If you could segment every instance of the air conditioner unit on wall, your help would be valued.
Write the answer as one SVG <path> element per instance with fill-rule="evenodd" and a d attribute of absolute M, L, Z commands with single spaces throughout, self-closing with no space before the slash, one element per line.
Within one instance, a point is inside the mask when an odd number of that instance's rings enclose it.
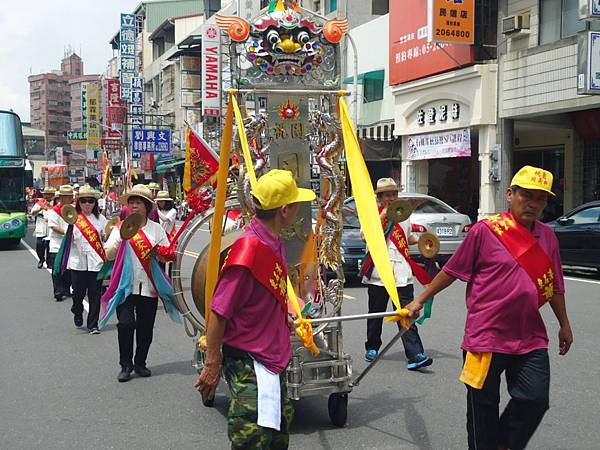
<path fill-rule="evenodd" d="M 530 16 L 528 12 L 523 14 L 518 14 L 506 17 L 502 19 L 502 33 L 508 36 L 513 37 L 519 34 L 528 34 L 530 26 Z"/>

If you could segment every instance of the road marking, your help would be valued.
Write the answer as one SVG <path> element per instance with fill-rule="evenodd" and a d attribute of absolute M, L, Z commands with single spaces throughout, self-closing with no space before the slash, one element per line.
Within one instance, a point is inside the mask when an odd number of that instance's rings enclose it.
<path fill-rule="evenodd" d="M 21 239 L 21 243 L 25 246 L 29 253 L 33 255 L 34 259 L 39 262 L 39 260 L 37 254 L 33 248 L 23 239 Z M 85 298 L 83 301 L 83 305 L 86 312 L 89 312 L 89 304 L 88 302 Z M 45 269 L 52 275 L 52 271 L 49 267 Z"/>
<path fill-rule="evenodd" d="M 345 294 L 343 294 L 343 297 L 346 299 L 353 299 L 351 300 L 355 299 L 355 297 Z"/>
<path fill-rule="evenodd" d="M 586 279 L 569 277 L 564 277 L 565 281 L 566 280 L 572 281 L 579 282 L 594 284 L 600 284 L 600 281 Z"/>

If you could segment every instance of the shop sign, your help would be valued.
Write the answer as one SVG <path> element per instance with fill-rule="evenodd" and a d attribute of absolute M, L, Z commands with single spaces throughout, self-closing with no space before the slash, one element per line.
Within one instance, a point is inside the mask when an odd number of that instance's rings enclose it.
<path fill-rule="evenodd" d="M 474 44 L 474 30 L 475 0 L 428 0 L 428 6 L 429 10 L 428 19 L 428 41 L 433 42 L 459 44 L 465 44 L 470 45 Z"/>
<path fill-rule="evenodd" d="M 202 36 L 202 110 L 204 116 L 221 116 L 221 78 L 220 80 L 221 67 L 220 29 L 215 25 L 208 24 L 203 27 Z"/>
<path fill-rule="evenodd" d="M 581 95 L 594 94 L 600 94 L 600 32 L 589 31 L 591 32 L 578 33 L 578 72 L 577 93 Z"/>
<path fill-rule="evenodd" d="M 139 153 L 171 153 L 171 130 L 167 129 L 136 129 L 132 131 L 132 151 Z"/>
<path fill-rule="evenodd" d="M 443 43 L 428 42 L 429 29 L 428 24 L 428 3 L 423 0 L 403 0 L 390 2 L 390 39 L 389 43 L 390 53 L 390 85 L 395 85 L 422 78 L 474 63 L 474 55 L 472 46 Z M 445 3 L 451 4 L 454 0 L 450 0 Z M 410 10 L 410 14 L 405 13 Z"/>
<path fill-rule="evenodd" d="M 129 101 L 131 97 L 131 82 L 136 72 L 135 50 L 136 30 L 136 16 L 133 14 L 120 14 L 120 33 L 119 37 L 120 47 L 120 72 L 121 94 L 121 99 Z"/>
<path fill-rule="evenodd" d="M 87 84 L 87 145 L 89 149 L 97 149 L 100 147 L 101 133 L 99 121 L 100 119 L 100 93 L 99 84 L 95 82 Z"/>
<path fill-rule="evenodd" d="M 414 135 L 408 137 L 408 160 L 422 160 L 459 157 L 471 157 L 471 149 L 470 128 L 454 130 L 444 132 Z"/>
<path fill-rule="evenodd" d="M 132 128 L 140 128 L 144 121 L 144 94 L 143 90 L 144 86 L 144 77 L 133 77 L 132 80 L 131 105 L 131 120 Z"/>
<path fill-rule="evenodd" d="M 579 18 L 583 20 L 592 19 L 600 19 L 600 0 L 579 0 Z"/>
<path fill-rule="evenodd" d="M 422 125 L 429 124 L 433 125 L 437 123 L 446 123 L 450 120 L 458 120 L 460 117 L 460 103 L 452 103 L 451 105 L 443 104 L 438 107 L 433 106 L 426 109 L 419 109 L 417 112 L 417 124 Z"/>
<path fill-rule="evenodd" d="M 122 142 L 120 138 L 106 138 L 102 139 L 102 149 L 108 152 L 120 152 L 122 148 Z"/>
<path fill-rule="evenodd" d="M 87 83 L 81 83 L 81 98 L 82 120 L 82 128 L 83 130 L 87 130 Z"/>
<path fill-rule="evenodd" d="M 72 141 L 77 141 L 77 143 L 80 143 L 87 140 L 87 132 L 85 131 L 71 130 L 66 133 L 67 140 Z"/>

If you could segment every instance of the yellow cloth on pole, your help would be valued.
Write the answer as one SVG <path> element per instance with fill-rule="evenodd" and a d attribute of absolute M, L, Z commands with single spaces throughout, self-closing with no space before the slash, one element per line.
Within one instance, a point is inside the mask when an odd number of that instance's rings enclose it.
<path fill-rule="evenodd" d="M 214 209 L 212 228 L 207 269 L 205 289 L 205 317 L 206 325 L 208 325 L 210 313 L 210 306 L 218 278 L 220 266 L 220 252 L 222 237 L 224 210 L 227 194 L 227 180 L 229 169 L 230 156 L 232 140 L 233 122 L 233 112 L 231 101 L 228 105 L 221 143 L 220 152 L 219 168 L 217 174 L 217 190 Z"/>
<path fill-rule="evenodd" d="M 386 241 L 379 217 L 379 213 L 372 184 L 350 117 L 346 103 L 340 95 L 338 104 L 348 168 L 359 219 L 369 252 L 379 275 L 396 309 L 397 316 L 385 318 L 385 321 L 400 321 L 403 328 L 408 329 L 410 325 L 407 310 L 401 308 L 392 266 Z"/>
<path fill-rule="evenodd" d="M 249 176 L 251 187 L 254 191 L 257 181 L 255 174 L 247 138 L 241 112 L 235 95 L 232 93 L 230 96 L 230 101 L 233 105 L 234 112 L 241 146 L 246 166 L 246 169 Z"/>
<path fill-rule="evenodd" d="M 186 154 L 184 167 L 183 182 L 183 188 L 185 192 L 189 192 L 191 188 L 191 159 L 190 152 L 191 154 L 190 147 L 190 134 L 191 130 L 188 126 L 186 134 Z"/>
<path fill-rule="evenodd" d="M 459 378 L 459 380 L 475 389 L 482 389 L 487 376 L 492 358 L 492 352 L 467 352 L 465 361 L 462 372 Z"/>

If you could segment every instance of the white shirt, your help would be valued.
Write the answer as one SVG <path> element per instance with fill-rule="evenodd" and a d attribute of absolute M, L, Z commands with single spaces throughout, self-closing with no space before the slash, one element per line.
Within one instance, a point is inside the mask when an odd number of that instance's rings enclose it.
<path fill-rule="evenodd" d="M 158 295 L 154 289 L 152 284 L 139 260 L 133 252 L 132 257 L 132 294 L 150 297 L 157 297 Z M 165 230 L 157 223 L 151 220 L 147 220 L 146 225 L 141 228 L 153 247 L 157 245 L 165 246 L 170 245 Z M 107 259 L 114 259 L 118 250 L 121 241 L 120 230 L 115 226 L 105 245 L 105 249 L 107 254 Z"/>
<path fill-rule="evenodd" d="M 73 226 L 73 238 L 70 251 L 67 269 L 79 271 L 86 271 L 99 272 L 102 266 L 103 261 L 96 251 L 91 245 L 86 237 L 81 232 L 77 226 Z M 101 213 L 97 219 L 92 213 L 87 218 L 93 227 L 97 230 L 100 237 L 102 236 L 105 225 L 106 227 L 107 220 Z"/>
<path fill-rule="evenodd" d="M 397 287 L 404 287 L 413 283 L 413 275 L 411 267 L 392 241 L 390 233 L 386 240 L 388 247 L 389 254 L 393 269 L 395 281 Z M 363 276 L 362 283 L 365 284 L 383 286 L 383 283 L 380 278 L 376 268 L 373 268 L 370 280 Z M 400 224 L 405 234 L 407 242 L 411 235 L 411 224 L 409 219 L 408 219 Z"/>
<path fill-rule="evenodd" d="M 160 220 L 160 224 L 168 235 L 173 229 L 175 225 L 176 215 L 176 208 L 172 208 L 167 211 L 158 210 L 159 220 Z"/>
<path fill-rule="evenodd" d="M 31 214 L 36 216 L 34 236 L 37 238 L 42 238 L 48 235 L 47 221 L 46 216 L 46 212 L 41 204 L 39 204 L 43 202 L 39 201 L 34 204 L 31 210 Z"/>
<path fill-rule="evenodd" d="M 66 232 L 68 225 L 57 212 L 50 208 L 47 212 L 48 227 L 49 245 L 49 253 L 58 253 L 65 232 Z M 54 231 L 53 231 L 51 227 L 57 227 L 63 230 L 63 234 L 60 234 Z"/>

